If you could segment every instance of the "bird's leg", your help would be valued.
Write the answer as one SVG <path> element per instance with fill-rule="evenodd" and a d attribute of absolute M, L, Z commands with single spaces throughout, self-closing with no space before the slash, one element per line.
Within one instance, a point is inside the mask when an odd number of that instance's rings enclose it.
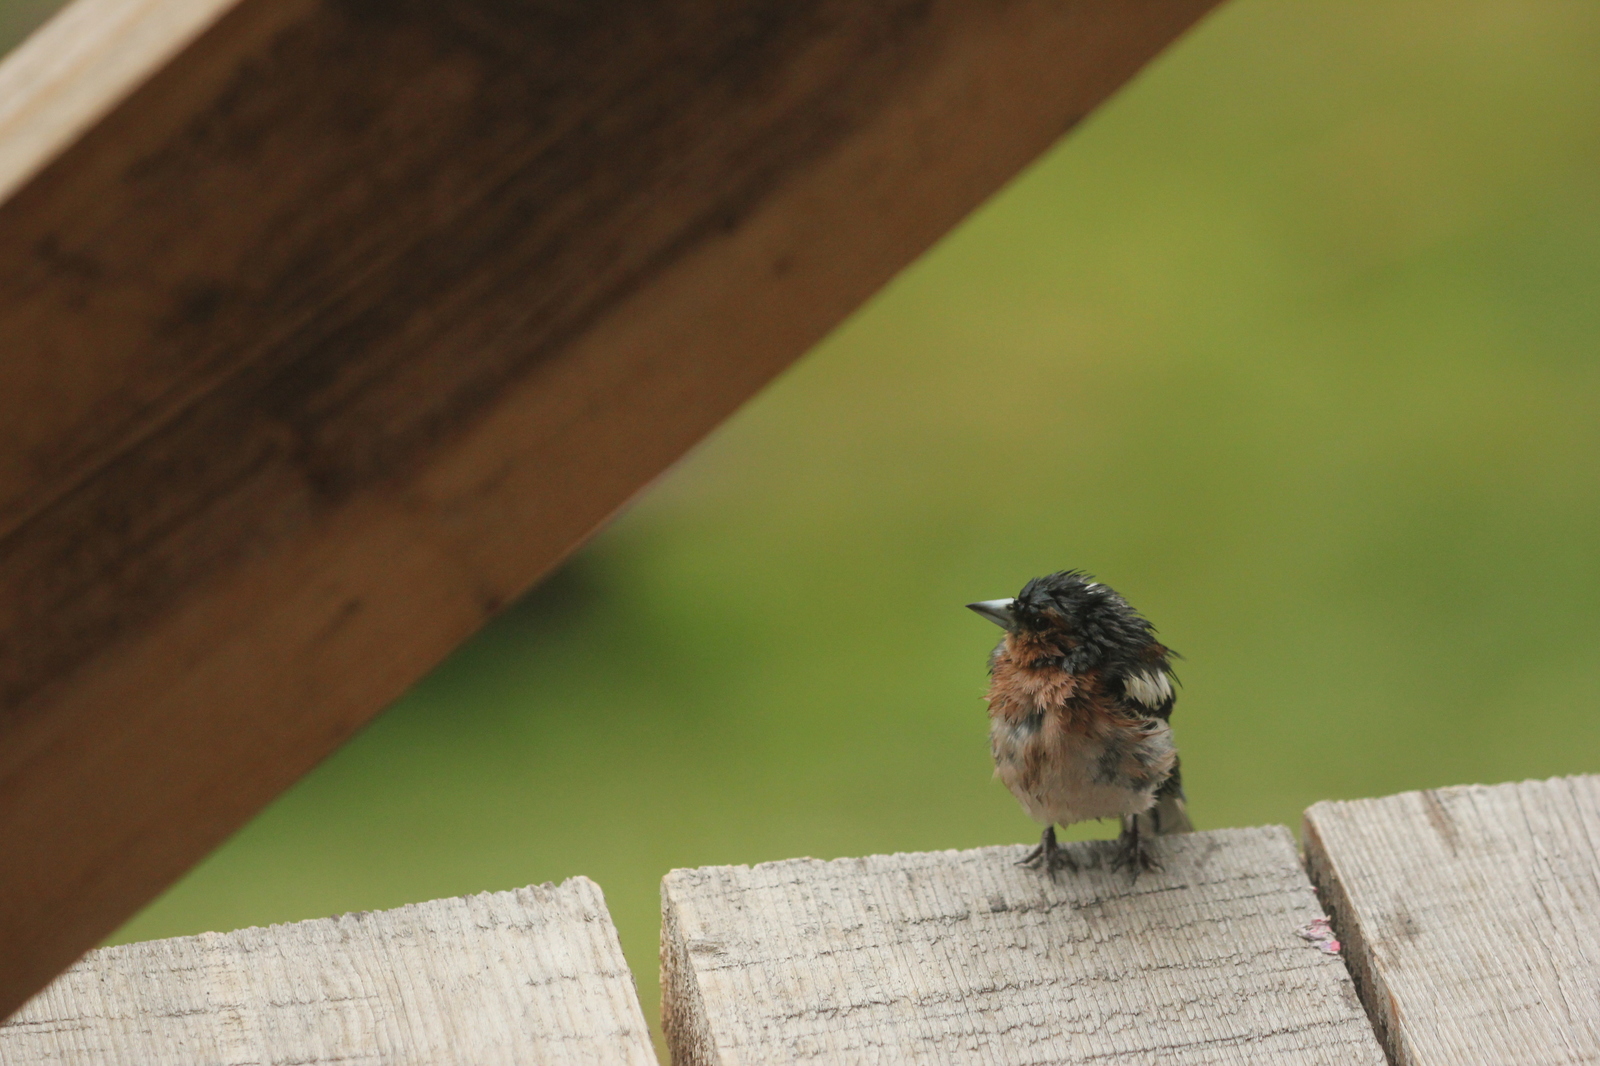
<path fill-rule="evenodd" d="M 1020 860 L 1016 865 L 1033 868 L 1047 862 L 1050 855 L 1058 850 L 1053 823 L 1044 829 L 1039 844 Z"/>
<path fill-rule="evenodd" d="M 1129 869 L 1135 883 L 1140 873 L 1160 869 L 1159 865 L 1143 843 L 1137 814 L 1122 817 L 1122 829 L 1114 850 L 1111 863 L 1112 870 Z"/>
<path fill-rule="evenodd" d="M 1055 833 L 1055 828 L 1053 824 L 1044 828 L 1039 845 L 1030 851 L 1017 865 L 1033 868 L 1044 868 L 1054 880 L 1055 873 L 1062 868 L 1076 872 L 1078 868 L 1067 851 L 1058 844 Z"/>

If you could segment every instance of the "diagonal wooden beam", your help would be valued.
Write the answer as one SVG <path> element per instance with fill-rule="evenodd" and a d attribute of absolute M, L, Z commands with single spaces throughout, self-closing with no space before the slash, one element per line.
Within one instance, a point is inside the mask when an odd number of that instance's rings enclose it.
<path fill-rule="evenodd" d="M 1193 23 L 1212 0 L 81 0 L 0 65 L 0 845 L 0 1014 L 8 1012 L 187 869 L 554 564 L 652 478 Z"/>

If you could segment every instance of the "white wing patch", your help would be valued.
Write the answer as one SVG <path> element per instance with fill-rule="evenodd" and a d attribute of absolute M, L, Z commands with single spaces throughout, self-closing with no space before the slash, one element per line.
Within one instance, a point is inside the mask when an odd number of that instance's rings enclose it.
<path fill-rule="evenodd" d="M 1133 673 L 1126 676 L 1124 686 L 1127 696 L 1150 708 L 1157 708 L 1172 697 L 1173 692 L 1169 678 L 1163 670 L 1152 673 Z"/>

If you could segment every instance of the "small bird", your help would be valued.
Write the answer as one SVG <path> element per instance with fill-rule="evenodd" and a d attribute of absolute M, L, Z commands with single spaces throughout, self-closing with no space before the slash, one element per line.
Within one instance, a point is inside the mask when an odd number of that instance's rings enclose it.
<path fill-rule="evenodd" d="M 1168 721 L 1175 701 L 1172 651 L 1156 640 L 1154 628 L 1118 593 L 1081 572 L 1068 570 L 1029 580 L 1016 597 L 966 605 L 1006 631 L 990 658 L 989 716 L 992 753 L 998 776 L 1035 820 L 1045 825 L 1040 842 L 1019 864 L 1049 871 L 1078 868 L 1056 839 L 1055 826 L 1110 817 L 1122 819 L 1112 869 L 1131 869 L 1133 877 L 1158 866 L 1145 846 L 1147 836 L 1192 831 L 1181 785 L 1178 756 Z"/>

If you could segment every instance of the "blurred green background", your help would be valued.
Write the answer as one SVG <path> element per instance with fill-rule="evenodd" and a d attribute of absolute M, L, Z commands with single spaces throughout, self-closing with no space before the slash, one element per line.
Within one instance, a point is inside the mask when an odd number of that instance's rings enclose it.
<path fill-rule="evenodd" d="M 133 940 L 318 916 L 588 874 L 604 887 L 650 1013 L 654 1013 L 659 878 L 671 867 L 1031 841 L 1036 830 L 989 774 L 982 695 L 994 629 L 960 605 L 1012 593 L 1031 575 L 1067 566 L 1086 568 L 1124 592 L 1186 657 L 1176 718 L 1194 815 L 1201 827 L 1289 822 L 1316 799 L 1600 770 L 1600 360 L 1600 5 L 1546 0 L 1236 0 L 1209 20 L 708 441 L 553 579 L 502 617 L 117 936 Z M 44 8 L 3 0 L 13 35 Z"/>

